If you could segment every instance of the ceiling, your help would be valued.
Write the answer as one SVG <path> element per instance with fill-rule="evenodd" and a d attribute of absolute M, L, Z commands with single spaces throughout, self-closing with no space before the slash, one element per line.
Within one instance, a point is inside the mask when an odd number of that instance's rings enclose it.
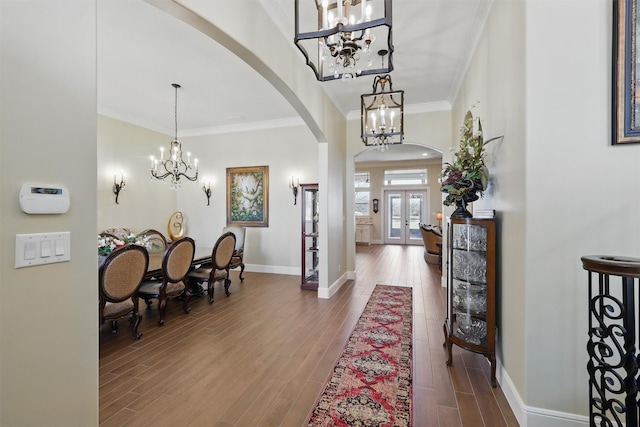
<path fill-rule="evenodd" d="M 175 131 L 173 82 L 182 86 L 178 91 L 178 132 L 180 136 L 227 132 L 245 129 L 271 127 L 300 121 L 298 115 L 277 90 L 247 64 L 200 32 L 142 0 L 98 0 L 98 60 L 98 113 L 172 135 Z M 405 112 L 448 109 L 454 99 L 490 5 L 491 0 L 393 0 L 394 70 L 391 74 L 395 90 L 405 90 Z M 359 113 L 360 94 L 372 92 L 373 77 L 365 76 L 348 82 L 334 81 L 319 83 L 345 116 Z M 242 0 L 255 2 L 257 7 L 264 7 L 285 36 L 293 41 L 293 0 Z M 424 147 L 404 144 L 392 147 L 386 154 L 372 149 L 358 157 L 357 161 L 372 161 L 382 156 L 387 160 L 418 158 L 425 152 Z M 292 42 L 291 47 L 305 61 Z M 411 142 L 411 135 L 405 135 L 405 142 Z M 431 149 L 431 157 L 439 154 Z"/>

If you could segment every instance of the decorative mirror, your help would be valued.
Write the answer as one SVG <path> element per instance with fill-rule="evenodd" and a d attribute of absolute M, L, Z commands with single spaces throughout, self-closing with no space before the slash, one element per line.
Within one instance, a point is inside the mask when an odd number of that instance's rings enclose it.
<path fill-rule="evenodd" d="M 168 234 L 170 241 L 174 241 L 180 238 L 184 235 L 184 217 L 182 211 L 175 211 L 170 217 L 168 224 Z"/>

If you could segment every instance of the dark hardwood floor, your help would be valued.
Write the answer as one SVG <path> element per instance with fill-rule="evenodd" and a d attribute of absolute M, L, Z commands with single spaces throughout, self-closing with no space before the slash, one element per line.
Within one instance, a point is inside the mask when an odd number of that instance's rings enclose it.
<path fill-rule="evenodd" d="M 165 326 L 157 326 L 157 305 L 148 312 L 142 302 L 143 319 L 139 329 L 144 334 L 139 341 L 133 341 L 128 322 L 121 320 L 119 333 L 111 334 L 109 323 L 100 327 L 99 426 L 302 426 L 376 284 L 411 286 L 414 294 L 413 381 L 413 425 L 438 427 L 479 426 L 519 426 L 500 388 L 492 388 L 489 383 L 489 366 L 483 357 L 455 348 L 452 367 L 446 367 L 442 327 L 445 310 L 445 292 L 440 283 L 440 271 L 426 264 L 422 256 L 423 246 L 357 246 L 356 266 L 357 280 L 347 282 L 335 296 L 328 300 L 316 299 L 316 292 L 299 290 L 299 276 L 278 275 L 246 272 L 244 284 L 239 281 L 237 271 L 232 271 L 231 297 L 226 298 L 220 284 L 216 284 L 215 302 L 210 306 L 205 297 L 192 299 L 190 314 L 185 316 L 178 301 L 169 301 Z"/>

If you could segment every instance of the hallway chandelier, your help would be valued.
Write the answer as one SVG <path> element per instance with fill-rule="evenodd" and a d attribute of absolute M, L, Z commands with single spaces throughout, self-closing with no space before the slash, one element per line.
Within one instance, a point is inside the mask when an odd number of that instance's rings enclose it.
<path fill-rule="evenodd" d="M 367 146 L 375 146 L 384 152 L 390 147 L 388 145 L 401 144 L 404 138 L 404 132 L 403 128 L 404 120 L 404 90 L 393 91 L 391 78 L 388 74 L 376 76 L 373 85 L 373 93 L 361 95 L 361 135 L 363 143 Z M 388 83 L 388 91 L 385 90 Z"/>
<path fill-rule="evenodd" d="M 326 81 L 338 79 L 349 80 L 361 75 L 388 73 L 393 70 L 392 55 L 393 51 L 391 13 L 391 0 L 295 0 L 295 36 L 294 41 L 305 57 L 307 63 L 313 70 L 318 81 Z M 371 56 L 377 50 L 383 50 L 389 54 L 386 68 L 374 68 Z"/>
<path fill-rule="evenodd" d="M 194 158 L 194 165 L 191 164 L 191 152 L 186 152 L 187 160 L 183 160 L 183 154 L 181 144 L 178 138 L 177 101 L 177 91 L 181 86 L 175 83 L 171 85 L 175 88 L 175 106 L 174 110 L 175 124 L 175 136 L 170 144 L 170 148 L 167 159 L 164 158 L 164 147 L 159 148 L 161 152 L 160 159 L 156 159 L 152 154 L 151 159 L 151 176 L 158 180 L 163 181 L 167 178 L 170 178 L 171 188 L 177 191 L 180 187 L 180 180 L 182 176 L 190 181 L 196 181 L 198 177 L 198 160 Z"/>

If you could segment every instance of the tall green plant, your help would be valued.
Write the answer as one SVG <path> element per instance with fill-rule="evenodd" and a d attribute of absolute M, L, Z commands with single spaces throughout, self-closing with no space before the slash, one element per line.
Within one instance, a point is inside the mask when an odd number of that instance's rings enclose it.
<path fill-rule="evenodd" d="M 443 203 L 448 206 L 460 203 L 465 207 L 467 203 L 482 197 L 488 185 L 489 173 L 485 163 L 485 145 L 497 138 L 484 141 L 481 122 L 478 118 L 478 131 L 474 133 L 474 119 L 470 110 L 466 113 L 461 130 L 461 136 L 458 151 L 453 154 L 454 158 L 453 163 L 445 163 L 441 175 L 441 192 L 448 193 Z"/>

